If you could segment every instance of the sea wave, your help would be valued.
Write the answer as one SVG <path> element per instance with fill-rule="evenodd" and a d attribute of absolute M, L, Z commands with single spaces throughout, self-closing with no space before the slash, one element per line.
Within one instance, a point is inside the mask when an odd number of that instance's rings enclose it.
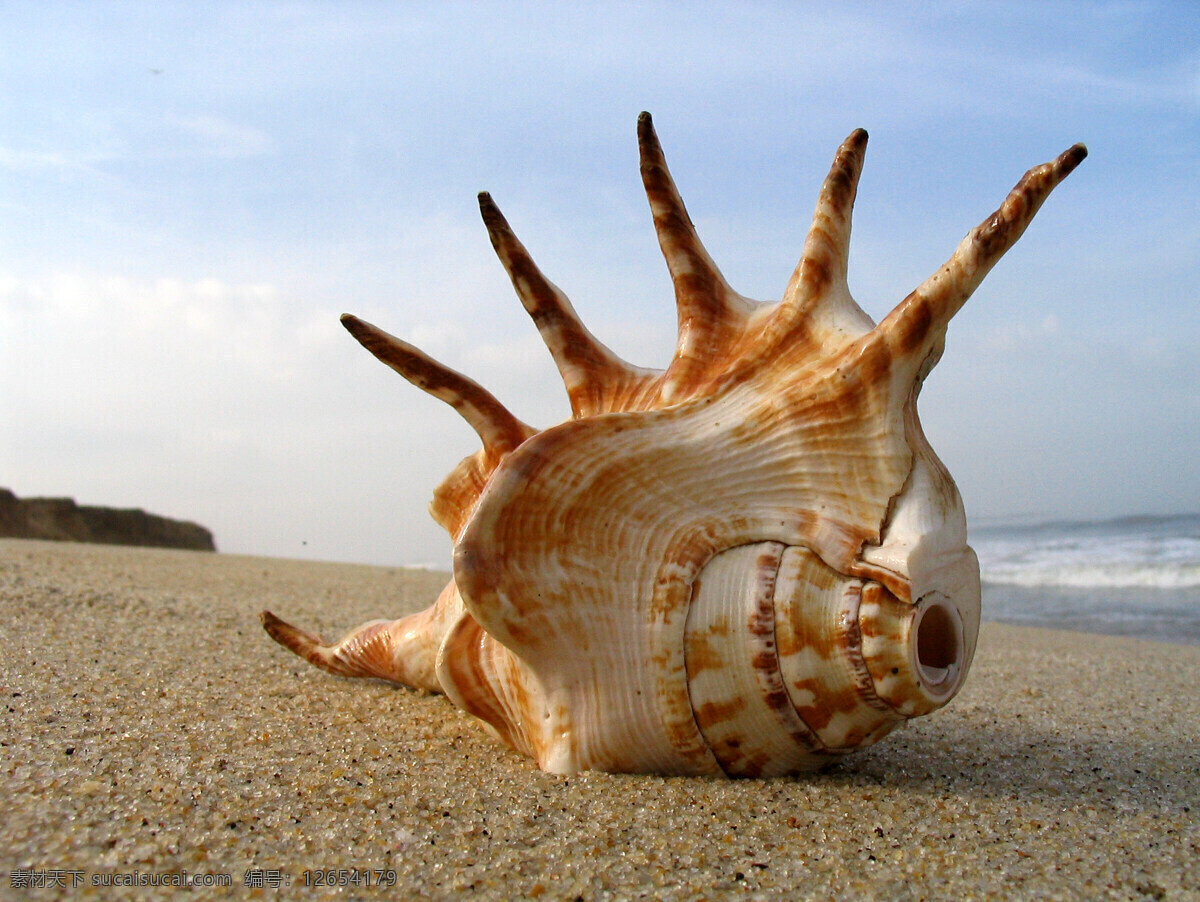
<path fill-rule="evenodd" d="M 977 531 L 972 542 L 979 557 L 984 583 L 1026 587 L 1127 588 L 1174 590 L 1200 588 L 1200 517 L 1193 515 L 1174 517 L 1132 517 L 1096 523 L 1058 523 L 1019 527 L 987 528 Z"/>
<path fill-rule="evenodd" d="M 1008 565 L 1000 564 L 981 564 L 981 578 L 986 584 L 1030 587 L 1070 587 L 1178 589 L 1200 588 L 1200 564 L 1180 565 L 1116 563 L 1091 563 L 1087 564 Z"/>

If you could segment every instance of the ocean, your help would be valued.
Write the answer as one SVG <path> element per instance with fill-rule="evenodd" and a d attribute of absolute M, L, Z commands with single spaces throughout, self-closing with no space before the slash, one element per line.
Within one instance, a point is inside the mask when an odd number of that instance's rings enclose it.
<path fill-rule="evenodd" d="M 983 585 L 983 619 L 1002 622 L 1144 638 L 1177 643 L 1200 644 L 1200 515 L 1141 516 L 1102 521 L 971 525 L 968 540 L 979 556 Z"/>

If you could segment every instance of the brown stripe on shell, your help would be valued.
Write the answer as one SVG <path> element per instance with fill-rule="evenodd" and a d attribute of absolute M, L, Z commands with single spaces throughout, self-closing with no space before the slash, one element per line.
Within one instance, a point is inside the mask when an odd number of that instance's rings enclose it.
<path fill-rule="evenodd" d="M 701 242 L 671 175 L 649 113 L 643 112 L 638 118 L 638 137 L 641 175 L 653 217 L 656 233 L 674 285 L 678 323 L 678 341 L 675 355 L 663 379 L 662 394 L 664 403 L 674 403 L 697 394 L 698 385 L 708 383 L 714 371 L 714 364 L 734 343 L 744 330 L 747 318 L 755 305 L 732 290 Z"/>
<path fill-rule="evenodd" d="M 574 416 L 580 418 L 644 404 L 643 398 L 656 394 L 660 373 L 626 363 L 593 335 L 581 321 L 565 293 L 543 275 L 489 194 L 485 192 L 479 195 L 480 210 L 494 249 L 507 272 L 519 298 L 539 331 L 558 368 L 566 387 Z"/>
<path fill-rule="evenodd" d="M 794 709 L 824 745 L 831 750 L 849 750 L 868 736 L 881 736 L 900 722 L 894 711 L 874 697 L 870 675 L 863 662 L 857 628 L 858 605 L 863 583 L 832 570 L 807 548 L 790 547 L 781 561 L 775 599 L 775 626 L 783 682 Z"/>
<path fill-rule="evenodd" d="M 259 615 L 264 628 L 276 642 L 322 669 L 336 675 L 348 677 L 375 678 L 432 691 L 440 691 L 440 685 L 434 672 L 439 624 L 448 603 L 445 597 L 454 590 L 451 584 L 431 609 L 394 621 L 377 620 L 365 623 L 352 630 L 335 643 L 326 643 L 318 636 L 293 626 L 266 610 Z"/>
<path fill-rule="evenodd" d="M 859 618 L 863 636 L 862 642 L 874 692 L 883 701 L 905 717 L 919 716 L 940 708 L 959 685 L 961 674 L 954 675 L 954 685 L 941 693 L 919 675 L 920 659 L 919 636 L 914 635 L 914 626 L 922 610 L 931 604 L 932 599 L 924 599 L 917 605 L 906 603 L 896 598 L 882 586 L 869 583 L 865 590 Z M 961 638 L 952 641 L 961 646 Z"/>
<path fill-rule="evenodd" d="M 783 299 L 775 315 L 793 326 L 811 316 L 818 305 L 833 302 L 829 298 L 830 292 L 845 289 L 853 206 L 864 161 L 868 136 L 864 129 L 855 129 L 841 145 L 822 187 L 800 260 L 784 292 Z M 869 319 L 856 308 L 852 316 L 868 329 Z"/>
<path fill-rule="evenodd" d="M 502 453 L 513 449 L 537 431 L 516 419 L 491 393 L 469 378 L 439 363 L 418 349 L 375 326 L 345 313 L 340 319 L 347 330 L 372 354 L 417 387 L 451 405 L 475 429 L 489 453 Z"/>
<path fill-rule="evenodd" d="M 515 750 L 542 762 L 550 744 L 544 734 L 545 726 L 540 696 L 534 685 L 529 684 L 530 676 L 512 657 L 510 652 L 485 633 L 474 618 L 464 613 L 446 633 L 439 655 L 438 674 L 447 694 L 456 705 L 486 723 L 496 735 Z"/>
<path fill-rule="evenodd" d="M 457 541 L 474 511 L 479 498 L 499 460 L 489 458 L 483 449 L 462 460 L 435 489 L 428 509 L 434 520 L 446 530 L 453 540 Z"/>
<path fill-rule="evenodd" d="M 898 356 L 920 362 L 940 340 L 947 324 L 995 264 L 1019 239 L 1050 192 L 1088 155 L 1085 146 L 1077 143 L 1053 161 L 1030 169 L 1019 181 L 996 211 L 968 233 L 946 264 L 904 299 L 876 328 L 877 337 L 895 348 Z"/>
<path fill-rule="evenodd" d="M 708 562 L 694 586 L 687 622 L 687 685 L 696 724 L 726 774 L 744 777 L 773 776 L 814 769 L 827 759 L 820 742 L 792 708 L 780 671 L 776 647 L 774 612 L 777 574 L 785 545 L 767 541 L 729 549 Z M 707 650 L 712 635 L 721 635 L 726 665 L 721 669 L 710 668 L 706 657 L 692 657 L 699 650 Z"/>

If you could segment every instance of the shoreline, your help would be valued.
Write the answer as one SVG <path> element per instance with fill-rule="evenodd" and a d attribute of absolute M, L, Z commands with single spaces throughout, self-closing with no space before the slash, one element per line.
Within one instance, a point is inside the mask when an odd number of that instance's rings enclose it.
<path fill-rule="evenodd" d="M 329 638 L 374 617 L 392 617 L 428 606 L 447 577 L 434 571 L 192 552 L 0 539 L 0 621 L 7 625 L 0 684 L 9 712 L 0 724 L 5 749 L 4 796 L 12 800 L 0 826 L 0 880 L 60 870 L 83 872 L 82 895 L 99 875 L 225 874 L 243 891 L 261 879 L 265 897 L 425 895 L 500 898 L 519 893 L 585 899 L 655 896 L 683 899 L 725 894 L 825 898 L 841 895 L 896 898 L 1200 898 L 1200 760 L 1195 713 L 1200 647 L 984 622 L 975 664 L 959 699 L 819 775 L 755 781 L 542 773 L 440 697 L 376 682 L 331 677 L 275 646 L 257 624 L 263 608 Z M 168 890 L 148 883 L 102 887 L 106 898 L 161 898 Z M 314 872 L 358 868 L 358 888 L 312 886 Z M 363 872 L 396 880 L 389 888 L 361 884 Z"/>

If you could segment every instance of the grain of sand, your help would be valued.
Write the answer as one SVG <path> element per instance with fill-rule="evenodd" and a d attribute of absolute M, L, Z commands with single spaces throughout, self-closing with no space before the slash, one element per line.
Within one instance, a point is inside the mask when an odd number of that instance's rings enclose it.
<path fill-rule="evenodd" d="M 549 776 L 501 745 L 441 697 L 373 682 L 330 677 L 272 644 L 257 622 L 264 607 L 329 637 L 369 619 L 420 609 L 432 599 L 446 577 L 428 572 L 157 550 L 0 540 L 0 613 L 5 642 L 0 664 L 0 798 L 0 895 L 15 898 L 391 898 L 702 899 L 736 898 L 1027 899 L 1200 899 L 1200 648 L 985 624 L 969 684 L 954 703 L 819 776 L 755 781 L 604 775 Z M 230 882 L 228 889 L 161 887 L 183 876 Z M 311 885 L 331 868 L 340 887 Z"/>

